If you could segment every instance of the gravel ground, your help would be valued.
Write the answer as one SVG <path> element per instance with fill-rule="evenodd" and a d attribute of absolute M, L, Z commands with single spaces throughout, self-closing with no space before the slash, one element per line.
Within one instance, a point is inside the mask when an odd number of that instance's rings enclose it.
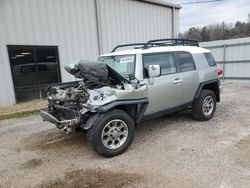
<path fill-rule="evenodd" d="M 39 116 L 26 118 L 0 121 L 0 187 L 186 187 L 217 187 L 222 188 L 249 187 L 250 181 L 250 88 L 226 84 L 222 96 L 222 102 L 218 104 L 214 118 L 207 122 L 201 122 L 193 120 L 189 112 L 183 112 L 160 118 L 140 124 L 136 131 L 134 142 L 124 154 L 110 159 L 102 158 L 92 151 L 87 142 L 85 133 L 77 133 L 66 135 L 47 123 L 43 123 Z"/>

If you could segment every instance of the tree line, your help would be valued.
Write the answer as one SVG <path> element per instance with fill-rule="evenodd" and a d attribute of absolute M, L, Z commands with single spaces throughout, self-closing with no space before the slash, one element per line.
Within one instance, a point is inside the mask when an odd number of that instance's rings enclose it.
<path fill-rule="evenodd" d="M 199 42 L 208 41 L 219 40 L 230 39 L 235 38 L 246 37 L 250 36 L 250 14 L 249 12 L 247 22 L 244 22 L 238 21 L 234 24 L 229 24 L 224 22 L 216 24 L 205 26 L 201 28 L 197 27 L 193 27 L 191 28 L 187 31 L 179 34 L 179 38 L 185 38 L 198 40 Z"/>

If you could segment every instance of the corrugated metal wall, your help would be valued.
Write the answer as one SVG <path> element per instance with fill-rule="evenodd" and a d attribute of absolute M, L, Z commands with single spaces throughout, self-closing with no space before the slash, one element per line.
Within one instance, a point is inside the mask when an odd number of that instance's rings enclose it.
<path fill-rule="evenodd" d="M 109 0 L 107 1 L 99 0 L 100 20 L 100 24 L 102 32 L 100 33 L 102 41 L 101 49 L 104 53 L 108 52 L 112 50 L 114 46 L 125 43 L 134 42 L 143 42 L 152 39 L 157 38 L 161 38 L 172 37 L 172 20 L 172 8 L 170 8 L 153 4 L 138 1 L 126 0 L 128 1 L 120 0 Z"/>
<path fill-rule="evenodd" d="M 71 1 L 67 0 L 5 0 L 0 0 L 0 65 L 1 69 L 0 82 L 1 89 L 0 96 L 0 106 L 11 104 L 15 103 L 15 99 L 11 72 L 6 45 L 55 45 L 59 47 L 59 55 L 62 81 L 72 80 L 74 78 L 63 70 L 63 65 L 69 63 L 75 63 L 82 59 L 86 58 L 95 59 L 98 55 L 97 28 L 96 23 L 95 2 L 92 0 L 75 0 Z"/>
<path fill-rule="evenodd" d="M 70 63 L 75 63 L 82 59 L 96 59 L 100 52 L 108 52 L 116 45 L 121 43 L 145 41 L 152 38 L 171 37 L 177 34 L 179 28 L 178 21 L 176 21 L 175 29 L 176 33 L 173 33 L 173 16 L 172 18 L 173 8 L 134 0 L 0 0 L 0 86 L 1 90 L 0 95 L 0 106 L 15 104 L 15 99 L 12 78 L 7 49 L 7 45 L 51 45 L 58 46 L 62 81 L 72 81 L 74 78 L 63 70 L 63 65 Z M 176 19 L 179 19 L 179 10 L 175 9 Z"/>
<path fill-rule="evenodd" d="M 245 82 L 245 80 L 250 80 L 250 37 L 245 37 L 247 38 L 242 38 L 227 40 L 214 41 L 208 42 L 204 42 L 200 43 L 200 46 L 210 49 L 215 58 L 216 61 L 219 68 L 224 69 L 224 75 L 223 75 L 225 79 L 233 80 L 237 80 L 241 82 Z"/>

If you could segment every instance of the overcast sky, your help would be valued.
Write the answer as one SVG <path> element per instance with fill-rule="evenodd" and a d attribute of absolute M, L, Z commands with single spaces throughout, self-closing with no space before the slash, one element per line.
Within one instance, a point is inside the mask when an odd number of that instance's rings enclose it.
<path fill-rule="evenodd" d="M 198 4 L 182 5 L 182 9 L 180 11 L 180 32 L 183 32 L 187 30 L 191 27 L 200 27 L 211 24 L 216 23 L 220 23 L 224 21 L 228 23 L 235 23 L 237 20 L 242 21 L 247 21 L 247 16 L 249 12 L 250 14 L 250 0 L 223 0 L 221 1 L 208 3 Z M 179 3 L 192 2 L 205 1 L 207 0 L 172 0 L 172 2 Z"/>

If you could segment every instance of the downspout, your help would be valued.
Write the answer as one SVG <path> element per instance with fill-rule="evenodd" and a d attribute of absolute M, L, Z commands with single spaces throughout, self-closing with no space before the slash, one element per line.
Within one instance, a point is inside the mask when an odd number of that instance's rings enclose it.
<path fill-rule="evenodd" d="M 176 38 L 176 27 L 175 29 L 176 25 L 176 20 L 175 11 L 175 7 L 173 7 L 172 10 L 172 38 Z"/>
<path fill-rule="evenodd" d="M 96 19 L 97 33 L 98 49 L 98 56 L 103 53 L 102 37 L 101 32 L 102 34 L 101 30 L 102 31 L 100 16 L 100 5 L 99 0 L 95 0 L 95 7 Z"/>

